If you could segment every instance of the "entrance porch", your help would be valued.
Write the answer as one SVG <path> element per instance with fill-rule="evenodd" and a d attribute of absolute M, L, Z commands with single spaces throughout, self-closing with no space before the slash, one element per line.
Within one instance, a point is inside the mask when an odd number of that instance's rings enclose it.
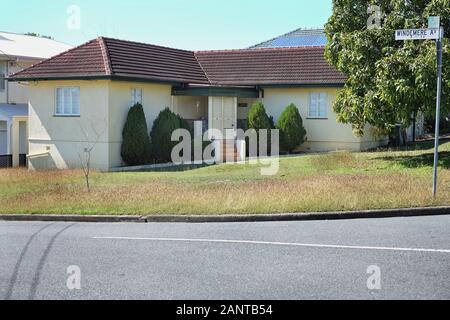
<path fill-rule="evenodd" d="M 245 141 L 239 140 L 237 136 L 237 129 L 241 129 L 246 130 L 248 114 L 251 105 L 260 99 L 261 95 L 260 91 L 253 88 L 232 88 L 192 87 L 185 88 L 174 88 L 172 91 L 172 111 L 178 114 L 189 122 L 192 128 L 197 128 L 197 132 L 209 132 L 208 138 L 216 145 L 216 161 L 221 162 L 228 162 L 245 161 L 246 155 Z"/>

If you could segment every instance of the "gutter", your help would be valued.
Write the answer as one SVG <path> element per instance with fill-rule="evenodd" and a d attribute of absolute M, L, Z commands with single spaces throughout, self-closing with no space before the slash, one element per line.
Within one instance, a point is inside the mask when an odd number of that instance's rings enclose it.
<path fill-rule="evenodd" d="M 297 213 L 278 214 L 228 215 L 215 215 L 211 216 L 195 215 L 152 215 L 148 216 L 134 215 L 78 215 L 72 214 L 68 215 L 56 214 L 0 214 L 0 221 L 41 221 L 64 222 L 85 222 L 108 223 L 126 222 L 137 223 L 223 223 L 278 222 L 301 221 L 353 220 L 354 219 L 376 219 L 406 217 L 416 217 L 439 216 L 450 215 L 450 207 L 423 207 L 421 208 L 399 209 L 335 212 Z"/>

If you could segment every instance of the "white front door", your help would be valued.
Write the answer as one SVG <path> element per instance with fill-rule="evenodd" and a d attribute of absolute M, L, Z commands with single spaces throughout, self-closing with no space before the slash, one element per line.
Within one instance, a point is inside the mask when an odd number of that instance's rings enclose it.
<path fill-rule="evenodd" d="M 235 139 L 236 135 L 237 121 L 237 97 L 209 97 L 209 129 L 215 129 L 220 131 L 222 135 L 221 139 L 222 138 L 231 140 Z M 220 137 L 215 137 L 213 131 L 210 135 L 210 139 L 217 139 Z"/>

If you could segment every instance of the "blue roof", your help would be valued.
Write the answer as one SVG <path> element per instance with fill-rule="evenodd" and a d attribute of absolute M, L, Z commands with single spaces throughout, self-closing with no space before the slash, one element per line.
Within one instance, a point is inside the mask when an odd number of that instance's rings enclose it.
<path fill-rule="evenodd" d="M 325 46 L 327 43 L 327 38 L 324 34 L 323 36 L 286 36 L 278 38 L 272 41 L 272 43 L 267 47 L 289 47 L 312 46 Z"/>
<path fill-rule="evenodd" d="M 327 37 L 323 29 L 299 29 L 294 31 L 251 47 L 251 49 L 269 48 L 292 47 L 322 46 L 326 45 L 328 41 Z"/>

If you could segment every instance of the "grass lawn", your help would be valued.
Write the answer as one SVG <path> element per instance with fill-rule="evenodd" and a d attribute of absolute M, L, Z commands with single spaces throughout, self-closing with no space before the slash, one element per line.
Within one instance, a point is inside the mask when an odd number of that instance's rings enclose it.
<path fill-rule="evenodd" d="M 261 176 L 259 166 L 247 165 L 224 165 L 208 167 L 186 172 L 98 173 L 92 175 L 92 193 L 87 193 L 81 171 L 74 170 L 39 172 L 29 172 L 23 169 L 0 169 L 0 213 L 72 214 L 236 214 L 306 212 L 450 205 L 450 142 L 441 145 L 439 195 L 435 200 L 431 196 L 433 150 L 431 144 L 411 146 L 403 150 L 360 153 L 336 153 L 285 158 L 280 159 L 280 171 L 278 175 L 270 177 Z"/>

